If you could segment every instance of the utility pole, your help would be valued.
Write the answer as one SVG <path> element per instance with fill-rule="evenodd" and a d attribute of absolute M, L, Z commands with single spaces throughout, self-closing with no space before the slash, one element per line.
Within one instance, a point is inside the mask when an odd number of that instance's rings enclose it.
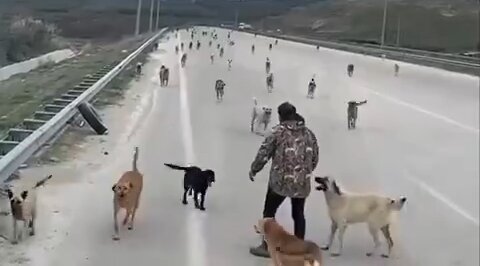
<path fill-rule="evenodd" d="M 387 16 L 387 12 L 388 0 L 385 0 L 384 2 L 384 6 L 383 23 L 382 29 L 381 42 L 381 47 L 383 47 L 385 43 L 386 28 Z"/>
<path fill-rule="evenodd" d="M 397 24 L 397 35 L 396 46 L 398 47 L 400 46 L 400 42 L 401 26 L 401 19 L 399 14 Z"/>
<path fill-rule="evenodd" d="M 154 4 L 154 0 L 151 0 L 150 11 L 149 27 L 149 32 L 152 32 L 153 28 L 153 16 Z"/>
<path fill-rule="evenodd" d="M 235 11 L 235 28 L 238 29 L 238 22 L 239 14 L 238 7 Z"/>
<path fill-rule="evenodd" d="M 160 0 L 157 0 L 157 4 L 156 17 L 156 21 L 155 30 L 157 31 L 159 27 L 159 22 L 160 6 Z"/>
<path fill-rule="evenodd" d="M 137 12 L 136 23 L 135 31 L 135 35 L 139 35 L 140 33 L 140 20 L 141 12 L 142 0 L 138 0 Z"/>

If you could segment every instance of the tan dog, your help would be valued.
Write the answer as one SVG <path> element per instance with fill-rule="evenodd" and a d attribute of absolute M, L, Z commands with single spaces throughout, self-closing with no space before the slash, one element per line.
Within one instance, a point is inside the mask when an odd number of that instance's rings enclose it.
<path fill-rule="evenodd" d="M 407 200 L 404 196 L 396 199 L 375 195 L 354 195 L 341 191 L 335 180 L 328 177 L 315 177 L 315 181 L 318 183 L 317 190 L 324 191 L 325 198 L 327 203 L 329 215 L 331 219 L 331 229 L 328 244 L 321 249 L 327 250 L 331 247 L 337 228 L 339 232 L 338 236 L 339 244 L 338 252 L 332 254 L 332 256 L 340 256 L 343 246 L 343 237 L 346 229 L 349 224 L 362 223 L 366 223 L 372 236 L 374 243 L 374 249 L 365 255 L 370 256 L 375 255 L 376 251 L 380 245 L 378 237 L 378 231 L 382 232 L 388 244 L 388 253 L 381 256 L 386 258 L 390 256 L 394 243 L 390 232 L 391 216 L 392 212 L 401 210 Z"/>
<path fill-rule="evenodd" d="M 9 189 L 6 190 L 10 201 L 11 210 L 13 227 L 13 235 L 11 241 L 12 244 L 17 244 L 19 239 L 23 238 L 24 233 L 27 229 L 31 229 L 29 235 L 31 236 L 35 235 L 35 223 L 37 210 L 36 201 L 36 189 L 44 184 L 48 180 L 53 177 L 50 175 L 36 183 L 36 185 L 31 189 L 22 191 L 19 195 L 15 195 L 13 191 Z M 22 228 L 19 235 L 18 231 L 18 221 L 22 221 L 24 226 L 22 231 Z"/>
<path fill-rule="evenodd" d="M 311 241 L 299 239 L 299 238 L 289 233 L 280 225 L 276 222 L 274 218 L 265 218 L 258 221 L 258 225 L 254 226 L 257 233 L 263 235 L 267 244 L 269 253 L 274 266 L 322 266 L 322 261 L 321 252 L 318 245 Z"/>
<path fill-rule="evenodd" d="M 114 207 L 114 233 L 113 240 L 118 240 L 120 239 L 117 219 L 117 215 L 120 209 L 122 208 L 126 210 L 126 214 L 122 224 L 125 225 L 129 222 L 128 230 L 132 230 L 134 223 L 135 215 L 139 205 L 140 196 L 142 191 L 143 183 L 143 175 L 139 172 L 137 167 L 138 153 L 138 147 L 136 147 L 134 151 L 133 164 L 133 170 L 124 173 L 116 184 L 111 188 L 114 192 L 114 197 L 113 201 Z M 130 219 L 130 223 L 128 220 Z"/>

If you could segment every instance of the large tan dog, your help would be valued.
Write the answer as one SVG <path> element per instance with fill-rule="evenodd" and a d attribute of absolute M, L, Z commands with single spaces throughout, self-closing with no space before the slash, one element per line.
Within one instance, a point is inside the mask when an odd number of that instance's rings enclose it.
<path fill-rule="evenodd" d="M 274 266 L 321 266 L 322 262 L 321 251 L 317 244 L 311 241 L 300 239 L 284 230 L 284 228 L 276 222 L 274 218 L 265 218 L 258 221 L 258 225 L 254 225 L 256 233 L 263 235 L 267 244 L 269 253 Z"/>
<path fill-rule="evenodd" d="M 324 191 L 325 198 L 328 206 L 328 210 L 331 221 L 331 229 L 328 244 L 321 249 L 327 250 L 331 247 L 337 228 L 339 232 L 338 238 L 339 242 L 339 248 L 337 253 L 332 253 L 332 256 L 339 256 L 343 248 L 343 237 L 346 229 L 349 224 L 360 223 L 367 223 L 374 242 L 374 247 L 372 251 L 367 253 L 367 257 L 375 254 L 380 244 L 378 237 L 378 231 L 382 232 L 388 244 L 388 254 L 383 254 L 382 257 L 388 258 L 391 254 L 394 243 L 390 233 L 391 215 L 393 211 L 400 211 L 406 201 L 405 196 L 398 199 L 393 199 L 386 197 L 375 195 L 356 195 L 348 194 L 340 190 L 336 182 L 328 177 L 315 177 L 315 181 L 318 183 L 317 190 Z"/>
<path fill-rule="evenodd" d="M 128 171 L 124 173 L 116 184 L 111 188 L 114 192 L 113 206 L 114 208 L 114 233 L 113 240 L 120 240 L 119 233 L 117 217 L 119 210 L 122 208 L 126 210 L 126 214 L 123 221 L 123 225 L 128 225 L 128 230 L 132 230 L 134 223 L 135 215 L 139 205 L 140 196 L 142 191 L 143 183 L 143 175 L 139 172 L 137 167 L 138 153 L 138 147 L 136 147 L 134 151 L 133 162 L 133 167 L 132 171 Z"/>

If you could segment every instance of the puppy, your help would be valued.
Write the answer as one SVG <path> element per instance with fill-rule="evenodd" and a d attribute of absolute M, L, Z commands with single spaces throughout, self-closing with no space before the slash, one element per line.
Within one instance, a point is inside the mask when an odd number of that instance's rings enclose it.
<path fill-rule="evenodd" d="M 254 225 L 255 231 L 259 234 L 263 235 L 267 244 L 269 253 L 274 266 L 302 266 L 306 265 L 313 266 L 321 266 L 322 262 L 322 258 L 320 249 L 318 245 L 311 241 L 300 239 L 284 230 L 284 228 L 276 222 L 274 218 L 265 218 L 258 221 L 258 225 Z"/>
<path fill-rule="evenodd" d="M 193 191 L 195 206 L 198 209 L 205 211 L 206 209 L 204 205 L 206 195 L 208 188 L 212 186 L 215 181 L 215 172 L 209 169 L 203 170 L 196 166 L 184 167 L 173 164 L 165 163 L 164 165 L 172 169 L 185 171 L 183 184 L 184 186 L 184 191 L 182 201 L 183 204 L 188 204 L 186 197 L 187 197 L 187 192 L 190 197 Z M 200 194 L 200 204 L 198 201 L 198 194 Z"/>
<path fill-rule="evenodd" d="M 139 148 L 135 146 L 134 153 L 132 170 L 124 173 L 120 178 L 117 183 L 112 186 L 112 189 L 114 193 L 113 202 L 114 233 L 113 240 L 120 240 L 117 217 L 120 209 L 125 209 L 126 213 L 125 217 L 123 221 L 123 225 L 128 225 L 128 230 L 133 230 L 135 215 L 139 205 L 139 202 L 143 186 L 143 175 L 139 171 L 137 167 L 138 155 Z"/>
<path fill-rule="evenodd" d="M 22 191 L 19 195 L 15 195 L 12 190 L 8 189 L 6 190 L 10 203 L 12 217 L 13 231 L 13 235 L 11 241 L 12 244 L 17 244 L 19 239 L 23 238 L 24 231 L 30 229 L 29 235 L 31 236 L 35 235 L 35 224 L 37 208 L 36 205 L 36 189 L 44 184 L 48 180 L 53 176 L 50 175 L 36 183 L 36 185 L 31 189 Z M 18 234 L 18 224 L 19 220 L 23 222 L 24 228 Z"/>
<path fill-rule="evenodd" d="M 264 126 L 264 131 L 266 130 L 271 120 L 272 110 L 272 108 L 265 106 L 259 107 L 258 104 L 257 100 L 255 97 L 253 98 L 254 104 L 251 120 L 251 132 L 254 132 L 255 128 L 255 124 L 258 128 L 262 123 Z"/>
<path fill-rule="evenodd" d="M 343 246 L 343 237 L 346 229 L 349 224 L 360 223 L 367 223 L 369 230 L 374 242 L 374 247 L 372 251 L 367 253 L 367 256 L 373 256 L 380 245 L 378 237 L 378 231 L 382 232 L 388 244 L 388 253 L 381 256 L 386 258 L 390 256 L 394 243 L 390 233 L 391 215 L 392 212 L 401 210 L 406 201 L 405 197 L 395 199 L 374 195 L 353 195 L 342 192 L 334 180 L 327 177 L 315 177 L 315 181 L 318 183 L 317 190 L 324 191 L 325 198 L 327 203 L 329 215 L 331 220 L 331 230 L 328 243 L 323 249 L 327 250 L 331 247 L 337 228 L 339 232 L 338 238 L 339 242 L 339 249 L 337 253 L 332 253 L 332 256 L 340 256 Z"/>

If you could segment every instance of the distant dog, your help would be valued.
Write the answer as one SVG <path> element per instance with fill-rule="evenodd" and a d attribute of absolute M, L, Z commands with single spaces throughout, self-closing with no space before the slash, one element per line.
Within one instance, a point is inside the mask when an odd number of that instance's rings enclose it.
<path fill-rule="evenodd" d="M 308 85 L 307 99 L 308 98 L 313 99 L 314 97 L 314 93 L 316 88 L 316 84 L 314 79 L 312 78 Z"/>
<path fill-rule="evenodd" d="M 159 72 L 160 84 L 162 86 L 168 86 L 169 74 L 169 69 L 162 65 Z"/>
<path fill-rule="evenodd" d="M 263 107 L 258 106 L 257 98 L 253 98 L 254 104 L 251 120 L 251 132 L 254 132 L 259 126 L 263 124 L 264 126 L 264 130 L 265 132 L 271 120 L 272 112 L 272 108 L 271 108 L 267 106 L 261 106 Z"/>
<path fill-rule="evenodd" d="M 374 242 L 374 247 L 372 251 L 367 253 L 367 256 L 373 256 L 380 245 L 378 237 L 378 231 L 382 232 L 388 244 L 388 253 L 381 256 L 386 258 L 390 256 L 394 243 L 390 233 L 391 215 L 392 212 L 401 210 L 406 201 L 406 197 L 402 197 L 395 199 L 374 195 L 354 195 L 343 192 L 338 186 L 336 182 L 328 177 L 315 177 L 315 181 L 318 183 L 317 190 L 324 191 L 325 198 L 327 203 L 329 215 L 331 220 L 331 230 L 328 243 L 323 249 L 327 250 L 331 247 L 337 228 L 339 231 L 339 249 L 337 253 L 332 253 L 332 256 L 339 256 L 343 248 L 343 236 L 348 225 L 356 223 L 364 223 L 368 224 L 369 230 Z"/>
<path fill-rule="evenodd" d="M 347 67 L 347 73 L 349 77 L 352 77 L 353 75 L 354 70 L 354 66 L 353 64 L 349 64 Z"/>
<path fill-rule="evenodd" d="M 138 155 L 138 147 L 134 148 L 133 164 L 132 170 L 124 173 L 120 178 L 117 183 L 112 186 L 112 190 L 114 193 L 113 205 L 114 227 L 114 233 L 113 240 L 120 240 L 117 217 L 120 209 L 125 209 L 126 213 L 125 217 L 123 221 L 123 225 L 128 225 L 128 230 L 133 230 L 135 215 L 139 206 L 139 202 L 143 186 L 143 175 L 139 171 L 137 167 Z"/>
<path fill-rule="evenodd" d="M 266 78 L 267 91 L 270 93 L 273 91 L 274 86 L 273 84 L 274 80 L 273 73 L 269 73 Z"/>
<path fill-rule="evenodd" d="M 187 55 L 188 54 L 184 53 L 181 58 L 181 66 L 182 68 L 185 67 L 187 59 Z"/>
<path fill-rule="evenodd" d="M 225 82 L 222 81 L 224 80 L 218 79 L 215 84 L 215 89 L 216 93 L 217 101 L 222 101 L 223 99 L 224 92 Z"/>
<path fill-rule="evenodd" d="M 36 183 L 32 189 L 22 191 L 19 195 L 15 195 L 12 190 L 8 189 L 6 190 L 10 203 L 12 217 L 13 229 L 13 234 L 11 240 L 11 244 L 17 244 L 19 240 L 23 238 L 23 235 L 26 230 L 30 229 L 29 235 L 31 236 L 35 235 L 35 223 L 37 210 L 36 201 L 36 189 L 44 184 L 48 180 L 53 177 L 50 175 Z M 23 230 L 22 228 L 19 235 L 18 231 L 18 224 L 19 220 L 23 222 Z"/>
<path fill-rule="evenodd" d="M 280 225 L 276 222 L 274 218 L 266 218 L 259 220 L 257 225 L 254 225 L 255 231 L 259 234 L 263 235 L 267 244 L 268 250 L 274 266 L 302 266 L 306 265 L 313 266 L 322 266 L 322 261 L 321 250 L 317 244 L 311 241 L 299 239 L 296 236 L 289 233 Z"/>
<path fill-rule="evenodd" d="M 271 67 L 271 63 L 269 58 L 267 56 L 265 65 L 266 73 L 268 74 L 270 71 Z"/>
<path fill-rule="evenodd" d="M 182 201 L 183 204 L 188 204 L 186 197 L 187 197 L 187 192 L 190 197 L 193 191 L 195 206 L 198 209 L 205 211 L 206 209 L 204 205 L 205 200 L 208 187 L 211 187 L 215 180 L 215 172 L 209 169 L 203 170 L 196 166 L 184 167 L 173 164 L 165 163 L 164 165 L 172 169 L 185 171 L 184 180 L 183 179 L 184 191 Z M 200 194 L 200 204 L 198 201 L 198 194 Z"/>
<path fill-rule="evenodd" d="M 356 123 L 358 116 L 358 106 L 362 105 L 367 103 L 367 100 L 361 102 L 351 101 L 348 102 L 347 113 L 347 117 L 348 129 L 355 129 L 356 127 Z"/>

